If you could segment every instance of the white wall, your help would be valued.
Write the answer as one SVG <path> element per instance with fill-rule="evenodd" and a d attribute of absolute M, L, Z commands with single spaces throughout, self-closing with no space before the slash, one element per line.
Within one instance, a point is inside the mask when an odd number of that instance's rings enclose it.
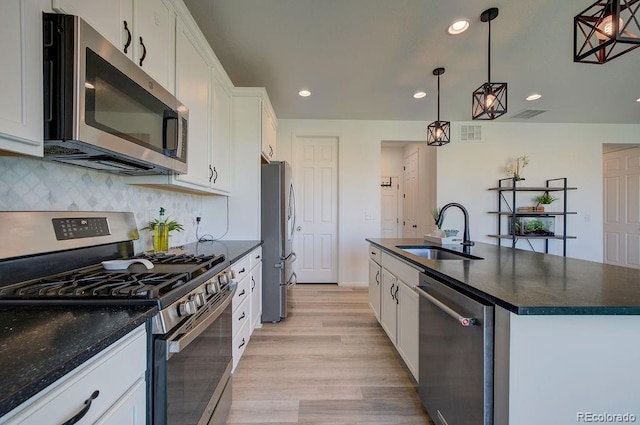
<path fill-rule="evenodd" d="M 602 143 L 640 143 L 640 125 L 568 124 L 539 124 L 492 122 L 482 124 L 482 142 L 459 142 L 457 136 L 460 123 L 453 124 L 451 144 L 438 148 L 437 163 L 438 205 L 456 201 L 466 206 L 470 214 L 471 236 L 473 240 L 495 243 L 495 239 L 485 236 L 496 232 L 496 217 L 486 212 L 497 209 L 497 194 L 486 189 L 497 185 L 497 179 L 506 177 L 505 168 L 509 160 L 524 154 L 529 155 L 531 162 L 522 172 L 527 184 L 542 185 L 547 178 L 568 177 L 570 186 L 579 187 L 569 195 L 569 209 L 577 211 L 578 215 L 570 216 L 569 232 L 579 238 L 568 243 L 568 256 L 602 262 Z M 403 121 L 280 120 L 278 130 L 278 159 L 291 161 L 292 135 L 334 135 L 339 137 L 339 249 L 340 263 L 339 282 L 343 284 L 364 283 L 368 280 L 367 272 L 366 237 L 378 237 L 380 229 L 380 207 L 379 178 L 381 174 L 381 141 L 422 141 L 425 133 L 425 122 Z M 447 216 L 447 227 L 455 227 L 462 216 L 453 210 Z M 375 211 L 375 220 L 364 220 L 366 210 Z M 557 247 L 552 246 L 552 252 L 558 253 Z"/>

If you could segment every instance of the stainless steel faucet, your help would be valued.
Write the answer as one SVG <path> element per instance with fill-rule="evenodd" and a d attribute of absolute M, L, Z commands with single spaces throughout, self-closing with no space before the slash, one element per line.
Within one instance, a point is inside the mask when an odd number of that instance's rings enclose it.
<path fill-rule="evenodd" d="M 472 246 L 476 243 L 470 240 L 469 231 L 469 220 L 468 213 L 464 206 L 458 203 L 449 203 L 442 207 L 436 220 L 436 225 L 439 229 L 444 220 L 444 214 L 447 209 L 451 207 L 457 207 L 463 212 L 464 218 L 464 224 L 463 239 L 462 246 Z"/>

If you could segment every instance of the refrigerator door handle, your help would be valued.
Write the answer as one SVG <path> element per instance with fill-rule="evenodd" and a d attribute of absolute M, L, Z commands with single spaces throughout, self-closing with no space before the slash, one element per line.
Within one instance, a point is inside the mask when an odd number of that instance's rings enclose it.
<path fill-rule="evenodd" d="M 297 276 L 295 272 L 294 272 L 286 283 L 282 284 L 281 285 L 281 286 L 285 286 L 288 288 L 297 284 Z"/>
<path fill-rule="evenodd" d="M 295 189 L 292 181 L 289 188 L 288 222 L 290 222 L 289 235 L 289 240 L 293 241 L 296 225 L 296 200 Z"/>

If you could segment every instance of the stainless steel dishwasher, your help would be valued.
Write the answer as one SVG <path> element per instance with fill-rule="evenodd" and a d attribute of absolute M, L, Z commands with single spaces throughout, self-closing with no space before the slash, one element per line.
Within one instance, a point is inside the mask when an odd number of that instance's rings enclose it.
<path fill-rule="evenodd" d="M 436 425 L 493 425 L 493 354 L 494 340 L 493 333 L 494 311 L 493 305 L 470 294 L 464 294 L 422 273 L 417 291 L 420 295 L 419 354 L 419 394 L 422 402 Z"/>

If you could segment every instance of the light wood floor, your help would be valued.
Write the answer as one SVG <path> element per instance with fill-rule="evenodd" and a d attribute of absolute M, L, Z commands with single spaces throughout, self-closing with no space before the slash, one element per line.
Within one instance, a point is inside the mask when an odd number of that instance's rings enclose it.
<path fill-rule="evenodd" d="M 432 424 L 419 400 L 413 379 L 375 318 L 368 304 L 366 288 L 345 288 L 334 285 L 300 284 L 291 289 L 289 317 L 279 324 L 265 324 L 254 332 L 233 377 L 233 401 L 228 424 L 334 424 Z"/>

